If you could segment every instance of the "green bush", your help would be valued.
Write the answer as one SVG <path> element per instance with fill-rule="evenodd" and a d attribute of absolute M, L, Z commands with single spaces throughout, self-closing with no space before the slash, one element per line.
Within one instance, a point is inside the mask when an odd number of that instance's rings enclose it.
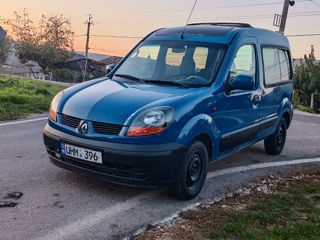
<path fill-rule="evenodd" d="M 40 89 L 36 89 L 35 94 L 38 95 L 38 94 L 47 95 L 47 96 L 50 95 L 50 92 L 47 90 L 43 88 L 38 88 Z"/>
<path fill-rule="evenodd" d="M 300 103 L 301 103 L 299 95 L 297 91 L 294 92 L 294 97 L 293 102 L 294 108 L 298 108 L 299 105 L 300 107 Z"/>
<path fill-rule="evenodd" d="M 298 110 L 311 113 L 314 113 L 314 109 L 310 107 L 300 106 L 298 106 Z"/>
<path fill-rule="evenodd" d="M 313 109 L 315 113 L 320 113 L 320 93 L 318 92 L 317 92 L 313 94 L 314 100 L 314 102 Z"/>
<path fill-rule="evenodd" d="M 295 97 L 294 101 L 295 107 L 300 105 L 305 106 L 310 106 L 311 102 L 311 95 L 314 94 L 314 111 L 319 113 L 320 99 L 319 101 L 320 85 L 320 62 L 315 58 L 313 45 L 311 48 L 311 53 L 307 56 L 305 54 L 304 59 L 301 64 L 295 68 L 294 80 Z"/>

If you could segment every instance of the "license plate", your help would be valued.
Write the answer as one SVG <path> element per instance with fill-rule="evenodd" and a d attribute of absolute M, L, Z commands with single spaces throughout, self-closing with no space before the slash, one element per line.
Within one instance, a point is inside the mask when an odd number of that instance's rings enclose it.
<path fill-rule="evenodd" d="M 60 144 L 61 154 L 63 155 L 70 156 L 79 159 L 91 162 L 98 163 L 102 164 L 102 153 L 98 151 L 95 151 L 90 149 L 79 147 L 73 145 L 62 143 Z"/>

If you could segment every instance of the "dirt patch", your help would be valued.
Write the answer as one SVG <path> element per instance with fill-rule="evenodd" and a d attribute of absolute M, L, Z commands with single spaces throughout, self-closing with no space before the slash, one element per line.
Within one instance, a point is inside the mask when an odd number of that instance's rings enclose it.
<path fill-rule="evenodd" d="M 8 199 L 12 199 L 16 200 L 20 199 L 23 195 L 23 193 L 21 192 L 13 192 L 9 193 L 3 198 Z"/>
<path fill-rule="evenodd" d="M 9 201 L 0 201 L 0 208 L 11 208 L 15 207 L 18 203 Z"/>

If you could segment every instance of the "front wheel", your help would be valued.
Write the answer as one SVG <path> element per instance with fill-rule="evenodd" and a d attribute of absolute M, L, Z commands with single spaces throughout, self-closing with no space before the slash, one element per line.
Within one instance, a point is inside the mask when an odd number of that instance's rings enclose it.
<path fill-rule="evenodd" d="M 286 138 L 286 129 L 287 131 L 286 120 L 283 118 L 282 117 L 275 132 L 275 133 L 268 137 L 264 140 L 264 145 L 266 153 L 272 155 L 277 155 L 281 153 L 285 144 Z"/>
<path fill-rule="evenodd" d="M 208 153 L 205 145 L 201 141 L 195 140 L 190 145 L 181 162 L 181 165 L 179 169 L 177 179 L 175 183 L 171 186 L 171 190 L 176 197 L 182 200 L 188 200 L 193 198 L 197 196 L 201 190 L 204 184 L 206 177 L 207 173 L 208 161 Z"/>

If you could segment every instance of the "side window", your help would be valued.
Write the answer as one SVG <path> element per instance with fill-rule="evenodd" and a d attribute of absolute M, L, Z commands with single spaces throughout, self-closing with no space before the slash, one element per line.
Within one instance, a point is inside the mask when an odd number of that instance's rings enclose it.
<path fill-rule="evenodd" d="M 256 64 L 255 47 L 252 45 L 244 45 L 239 48 L 231 66 L 229 73 L 229 77 L 227 81 L 232 82 L 234 78 L 238 75 L 249 75 L 254 77 L 255 79 L 256 73 Z"/>
<path fill-rule="evenodd" d="M 286 81 L 290 80 L 290 64 L 288 54 L 288 52 L 283 50 L 278 50 L 279 52 L 280 67 L 281 73 L 281 81 Z"/>
<path fill-rule="evenodd" d="M 287 51 L 279 49 L 273 48 L 263 48 L 262 52 L 263 52 L 264 75 L 265 77 L 265 84 L 268 85 L 280 84 L 281 82 L 285 82 L 289 80 L 290 80 L 291 72 L 289 57 L 289 55 Z"/>

